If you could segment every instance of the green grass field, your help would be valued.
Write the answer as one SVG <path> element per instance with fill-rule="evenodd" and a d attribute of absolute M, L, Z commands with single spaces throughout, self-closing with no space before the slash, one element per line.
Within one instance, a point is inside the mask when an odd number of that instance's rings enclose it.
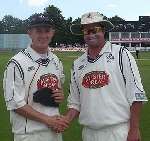
<path fill-rule="evenodd" d="M 0 53 L 0 95 L 1 93 L 0 98 L 0 141 L 13 141 L 13 137 L 11 131 L 11 126 L 9 122 L 9 112 L 6 111 L 5 102 L 4 102 L 2 86 L 3 73 L 6 64 L 9 59 L 13 54 L 11 52 L 7 53 Z M 138 64 L 143 83 L 144 87 L 145 90 L 148 98 L 150 98 L 150 52 L 144 52 L 140 53 L 140 60 L 137 60 L 137 64 Z M 64 70 L 66 77 L 65 81 L 64 88 L 65 97 L 67 98 L 68 93 L 69 89 L 70 75 L 70 69 L 72 65 L 73 60 L 82 54 L 78 52 L 65 52 L 63 53 L 56 53 L 62 61 L 64 66 Z M 144 106 L 141 115 L 141 119 L 140 124 L 142 137 L 142 141 L 150 141 L 150 102 L 147 102 Z M 81 141 L 81 128 L 76 120 L 71 124 L 70 128 L 65 131 L 63 135 L 64 139 L 64 141 Z M 66 99 L 65 101 L 61 106 L 61 110 L 60 108 L 61 113 L 64 113 L 66 108 L 66 103 L 67 105 Z"/>

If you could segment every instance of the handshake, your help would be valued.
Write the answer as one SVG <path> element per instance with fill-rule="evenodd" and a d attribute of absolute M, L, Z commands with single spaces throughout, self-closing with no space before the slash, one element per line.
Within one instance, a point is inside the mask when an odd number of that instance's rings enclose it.
<path fill-rule="evenodd" d="M 53 90 L 49 88 L 42 88 L 40 89 L 33 94 L 33 101 L 37 103 L 39 103 L 45 106 L 55 107 L 58 108 L 59 104 L 60 103 L 64 100 L 64 96 L 62 88 L 59 88 L 55 90 Z M 70 118 L 70 113 L 68 114 L 67 112 L 67 115 L 60 115 L 48 116 L 44 116 L 44 118 L 42 120 L 43 123 L 45 124 L 55 132 L 58 133 L 64 132 L 64 130 L 68 128 L 70 123 L 73 120 L 72 115 Z M 78 116 L 78 112 L 76 110 L 75 114 L 76 112 L 75 116 L 77 114 Z M 71 112 L 72 114 L 72 109 Z"/>
<path fill-rule="evenodd" d="M 70 123 L 70 121 L 67 117 L 67 116 L 60 115 L 57 115 L 49 117 L 47 124 L 49 128 L 51 128 L 54 132 L 59 133 L 64 132 L 64 130 L 68 128 Z"/>

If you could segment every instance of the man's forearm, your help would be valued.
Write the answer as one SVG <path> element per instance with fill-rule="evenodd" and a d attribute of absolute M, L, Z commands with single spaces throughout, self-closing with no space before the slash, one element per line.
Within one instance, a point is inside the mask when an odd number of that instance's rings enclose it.
<path fill-rule="evenodd" d="M 80 112 L 75 109 L 71 108 L 69 108 L 69 109 L 65 115 L 66 117 L 69 121 L 70 122 L 76 118 L 77 117 L 78 117 Z"/>
<path fill-rule="evenodd" d="M 33 109 L 31 106 L 27 105 L 24 106 L 15 110 L 15 112 L 22 116 L 27 118 L 33 120 L 44 123 L 45 124 L 49 123 L 48 122 L 47 120 L 51 118 L 50 117 Z"/>
<path fill-rule="evenodd" d="M 15 110 L 15 112 L 22 116 L 32 120 L 40 122 L 48 126 L 49 127 L 55 127 L 57 128 L 61 126 L 63 129 L 68 128 L 68 124 L 69 124 L 68 120 L 60 118 L 60 117 L 56 115 L 54 116 L 49 116 L 45 114 L 39 112 L 35 110 L 30 106 L 28 105 L 26 105 L 22 107 Z"/>
<path fill-rule="evenodd" d="M 135 128 L 139 128 L 140 113 L 142 106 L 142 102 L 134 102 L 131 107 L 130 110 L 130 129 Z"/>

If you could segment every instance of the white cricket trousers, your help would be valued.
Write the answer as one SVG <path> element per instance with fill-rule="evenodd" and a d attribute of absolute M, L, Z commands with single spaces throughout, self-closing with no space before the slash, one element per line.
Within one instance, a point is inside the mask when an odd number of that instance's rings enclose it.
<path fill-rule="evenodd" d="M 50 130 L 48 131 L 44 131 L 32 133 L 24 134 L 14 134 L 14 141 L 62 141 L 62 134 L 58 134 L 53 132 Z"/>
<path fill-rule="evenodd" d="M 113 125 L 113 126 L 97 130 L 86 127 L 84 127 L 82 133 L 82 137 L 83 141 L 126 141 L 127 139 L 128 132 L 129 128 L 129 124 L 127 123 L 122 123 L 118 125 Z"/>

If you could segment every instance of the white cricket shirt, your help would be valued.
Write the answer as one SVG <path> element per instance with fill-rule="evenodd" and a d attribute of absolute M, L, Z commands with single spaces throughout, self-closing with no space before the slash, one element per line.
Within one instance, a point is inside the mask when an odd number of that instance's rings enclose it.
<path fill-rule="evenodd" d="M 102 50 L 96 60 L 92 60 L 88 59 L 87 51 L 80 57 L 74 61 L 74 65 L 71 74 L 70 94 L 68 98 L 68 107 L 76 109 L 80 112 L 79 119 L 79 123 L 90 128 L 97 129 L 129 121 L 130 115 L 130 107 L 134 101 L 147 101 L 147 99 L 144 92 L 139 73 L 136 63 L 133 57 L 129 51 L 122 47 L 117 45 L 111 45 L 110 42 L 107 42 Z"/>
<path fill-rule="evenodd" d="M 17 134 L 32 133 L 36 131 L 41 131 L 48 130 L 48 127 L 42 123 L 25 118 L 13 111 L 16 109 L 22 107 L 27 104 L 29 105 L 37 111 L 50 116 L 59 114 L 59 112 L 58 108 L 44 106 L 39 103 L 37 103 L 33 102 L 33 93 L 37 91 L 39 89 L 44 87 L 55 88 L 59 87 L 60 84 L 63 83 L 64 79 L 63 69 L 62 64 L 56 55 L 55 55 L 49 50 L 47 54 L 47 59 L 42 63 L 40 58 L 42 57 L 37 53 L 30 47 L 28 47 L 28 48 L 18 53 L 18 54 L 11 58 L 5 71 L 3 83 L 4 93 L 7 109 L 10 110 L 10 121 L 12 125 L 12 128 L 13 132 Z"/>

